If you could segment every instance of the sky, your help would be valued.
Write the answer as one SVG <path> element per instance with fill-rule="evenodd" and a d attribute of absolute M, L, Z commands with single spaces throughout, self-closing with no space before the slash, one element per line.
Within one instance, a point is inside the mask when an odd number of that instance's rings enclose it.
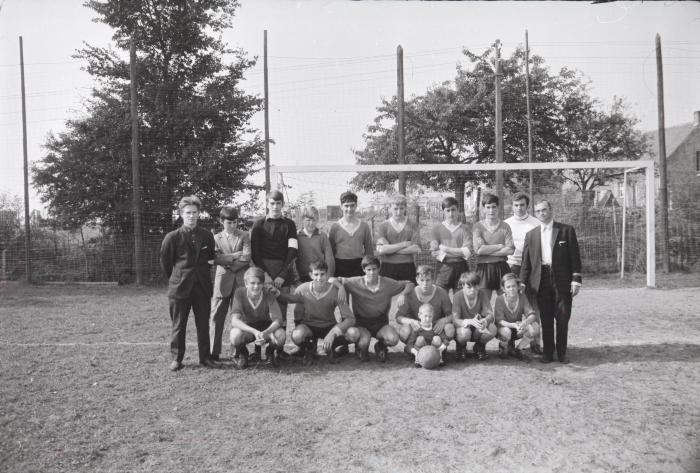
<path fill-rule="evenodd" d="M 700 2 L 618 2 L 595 5 L 583 2 L 443 2 L 242 0 L 231 28 L 223 39 L 260 60 L 247 72 L 243 87 L 247 92 L 263 95 L 263 30 L 268 30 L 271 160 L 272 165 L 354 164 L 353 149 L 362 148 L 363 135 L 383 97 L 389 98 L 396 92 L 396 49 L 400 44 L 404 51 L 405 98 L 425 92 L 429 87 L 454 78 L 457 65 L 464 62 L 463 47 L 480 53 L 500 38 L 503 57 L 523 43 L 528 29 L 530 51 L 543 57 L 553 72 L 564 66 L 580 70 L 591 82 L 591 93 L 606 107 L 615 96 L 626 98 L 643 131 L 657 128 L 656 67 L 654 37 L 658 32 L 663 43 L 666 126 L 692 122 L 693 112 L 700 108 Z M 81 115 L 83 100 L 89 96 L 92 80 L 72 54 L 85 43 L 103 47 L 111 43 L 111 31 L 104 25 L 92 22 L 93 12 L 82 6 L 83 0 L 0 0 L 0 192 L 22 196 L 22 140 L 18 36 L 23 36 L 27 101 L 28 160 L 40 161 L 47 135 L 62 131 L 65 120 Z M 320 205 L 334 204 L 347 176 L 317 174 L 285 174 L 292 195 L 313 189 Z M 31 208 L 42 208 L 35 190 L 30 189 Z M 262 112 L 251 123 L 263 132 Z M 253 178 L 261 183 L 262 175 Z"/>

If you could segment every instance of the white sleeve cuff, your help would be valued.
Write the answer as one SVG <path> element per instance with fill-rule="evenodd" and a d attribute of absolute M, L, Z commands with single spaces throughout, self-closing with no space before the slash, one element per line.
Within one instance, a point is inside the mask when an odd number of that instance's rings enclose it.
<path fill-rule="evenodd" d="M 444 251 L 440 251 L 437 257 L 437 260 L 441 262 L 445 259 L 447 255 Z"/>
<path fill-rule="evenodd" d="M 289 239 L 288 240 L 288 248 L 291 248 L 298 249 L 298 242 L 296 238 L 291 238 Z"/>
<path fill-rule="evenodd" d="M 460 249 L 462 250 L 463 256 L 465 260 L 469 258 L 471 256 L 471 252 L 468 247 L 464 247 Z"/>

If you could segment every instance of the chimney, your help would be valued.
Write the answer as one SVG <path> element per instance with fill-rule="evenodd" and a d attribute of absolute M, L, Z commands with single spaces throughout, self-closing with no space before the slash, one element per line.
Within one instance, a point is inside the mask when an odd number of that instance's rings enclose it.
<path fill-rule="evenodd" d="M 700 111 L 695 111 L 693 117 L 693 126 L 698 127 L 696 126 L 700 126 Z"/>

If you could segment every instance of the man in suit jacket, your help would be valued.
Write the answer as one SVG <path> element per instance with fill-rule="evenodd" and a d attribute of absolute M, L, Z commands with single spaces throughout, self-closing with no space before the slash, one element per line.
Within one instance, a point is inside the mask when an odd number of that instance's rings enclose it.
<path fill-rule="evenodd" d="M 535 207 L 535 215 L 541 224 L 528 232 L 525 237 L 520 276 L 521 281 L 537 298 L 542 324 L 543 350 L 542 363 L 552 362 L 555 349 L 560 363 L 569 363 L 566 355 L 568 327 L 572 306 L 572 298 L 578 294 L 582 283 L 580 253 L 575 231 L 571 226 L 554 221 L 551 204 L 547 201 L 541 201 Z M 555 341 L 555 320 L 556 322 L 556 344 Z"/>
<path fill-rule="evenodd" d="M 248 232 L 238 230 L 238 211 L 232 207 L 224 206 L 220 212 L 220 219 L 224 230 L 214 235 L 216 255 L 215 259 L 216 269 L 211 307 L 210 327 L 211 349 L 211 359 L 219 361 L 226 318 L 230 308 L 233 294 L 236 288 L 244 286 L 243 275 L 249 266 L 250 256 L 250 240 Z"/>
<path fill-rule="evenodd" d="M 210 305 L 213 291 L 209 265 L 213 263 L 215 258 L 215 245 L 212 233 L 197 226 L 201 205 L 200 199 L 195 196 L 181 198 L 179 205 L 180 214 L 183 220 L 183 225 L 165 236 L 161 246 L 160 259 L 163 270 L 169 281 L 168 289 L 169 307 L 172 324 L 171 346 L 172 360 L 169 370 L 174 371 L 181 369 L 185 351 L 187 322 L 190 310 L 193 310 L 197 334 L 199 357 L 199 363 L 207 368 L 219 367 L 210 357 L 209 324 Z"/>

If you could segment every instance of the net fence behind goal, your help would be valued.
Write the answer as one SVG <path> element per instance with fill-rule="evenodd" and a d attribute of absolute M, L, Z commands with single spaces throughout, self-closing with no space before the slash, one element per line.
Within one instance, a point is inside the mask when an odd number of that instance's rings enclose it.
<path fill-rule="evenodd" d="M 571 163 L 584 166 L 576 167 L 563 163 L 452 165 L 405 165 L 407 188 L 406 194 L 408 218 L 419 226 L 422 252 L 416 257 L 416 264 L 437 265 L 429 250 L 433 226 L 443 221 L 442 200 L 449 195 L 458 199 L 464 221 L 470 225 L 484 218 L 481 200 L 485 193 L 497 195 L 494 185 L 497 169 L 503 170 L 504 190 L 500 200 L 503 219 L 512 216 L 512 198 L 518 192 L 529 194 L 529 166 L 533 167 L 534 196 L 529 212 L 537 201 L 546 200 L 553 205 L 555 220 L 572 225 L 577 232 L 585 276 L 624 274 L 645 276 L 647 286 L 655 286 L 655 266 L 648 263 L 655 259 L 653 223 L 654 198 L 648 203 L 649 188 L 653 189 L 653 170 L 649 180 L 646 175 L 653 166 L 651 161 L 635 162 Z M 374 235 L 378 225 L 389 218 L 392 199 L 397 193 L 398 165 L 370 166 L 272 167 L 272 187 L 281 190 L 285 195 L 287 215 L 301 226 L 303 208 L 310 204 L 319 210 L 319 229 L 328 232 L 332 223 L 342 216 L 339 197 L 345 190 L 354 190 L 358 196 L 358 213 L 370 226 Z M 594 170 L 593 165 L 604 164 L 613 177 L 606 186 L 600 186 L 592 191 L 580 191 L 572 181 L 581 176 L 576 171 Z"/>

